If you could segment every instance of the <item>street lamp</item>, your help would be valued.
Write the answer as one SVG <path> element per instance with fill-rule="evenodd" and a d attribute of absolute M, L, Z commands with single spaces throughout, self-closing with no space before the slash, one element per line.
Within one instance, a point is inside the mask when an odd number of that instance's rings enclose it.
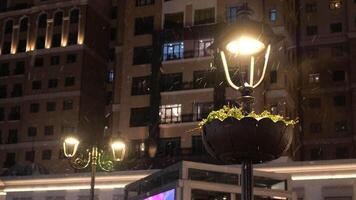
<path fill-rule="evenodd" d="M 104 156 L 104 150 L 98 148 L 96 144 L 87 149 L 83 152 L 79 152 L 78 149 L 80 142 L 78 138 L 74 136 L 69 136 L 64 139 L 63 143 L 63 147 L 64 155 L 68 158 L 70 163 L 73 168 L 78 169 L 82 169 L 87 168 L 90 164 L 91 168 L 91 183 L 90 196 L 90 200 L 94 200 L 95 179 L 97 166 L 104 171 L 108 172 L 113 170 L 114 164 L 112 160 L 108 159 Z M 122 161 L 125 155 L 126 147 L 125 143 L 121 139 L 116 139 L 111 142 L 112 157 L 114 161 Z"/>
<path fill-rule="evenodd" d="M 241 196 L 243 200 L 253 200 L 253 163 L 260 163 L 276 159 L 283 154 L 290 145 L 292 138 L 292 126 L 288 126 L 280 121 L 275 122 L 269 118 L 259 119 L 248 117 L 238 120 L 230 117 L 223 120 L 215 119 L 209 123 L 203 126 L 203 142 L 208 152 L 215 157 L 229 164 L 241 163 Z M 264 79 L 271 51 L 271 45 L 279 41 L 281 37 L 277 36 L 269 26 L 261 22 L 255 21 L 249 18 L 250 12 L 247 7 L 238 13 L 236 24 L 228 25 L 224 25 L 218 34 L 213 44 L 210 48 L 214 51 L 215 60 L 222 64 L 227 82 L 230 86 L 241 94 L 239 101 L 244 117 L 251 113 L 254 100 L 252 95 L 253 89 L 259 86 Z M 231 77 L 229 68 L 237 69 L 240 78 L 239 83 L 234 83 Z M 245 65 L 249 73 L 241 73 Z M 258 74 L 255 74 L 257 66 L 262 71 Z"/>

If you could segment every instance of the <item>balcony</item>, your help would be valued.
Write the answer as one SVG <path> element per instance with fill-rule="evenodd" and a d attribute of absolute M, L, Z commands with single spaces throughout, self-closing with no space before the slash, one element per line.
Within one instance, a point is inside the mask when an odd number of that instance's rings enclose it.
<path fill-rule="evenodd" d="M 212 82 L 204 81 L 192 81 L 190 82 L 183 82 L 175 85 L 171 85 L 170 87 L 161 88 L 161 92 L 169 92 L 176 91 L 189 90 L 198 89 L 213 88 L 214 86 Z"/>
<path fill-rule="evenodd" d="M 209 113 L 203 113 L 199 114 L 195 113 L 192 113 L 188 114 L 183 114 L 177 117 L 174 117 L 161 119 L 160 124 L 175 124 L 184 123 L 195 122 L 199 122 L 203 119 L 207 117 Z"/>

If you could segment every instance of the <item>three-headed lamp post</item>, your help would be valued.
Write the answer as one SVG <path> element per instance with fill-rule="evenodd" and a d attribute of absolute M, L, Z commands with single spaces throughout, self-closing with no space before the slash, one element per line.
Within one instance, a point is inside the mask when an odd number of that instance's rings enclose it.
<path fill-rule="evenodd" d="M 104 171 L 108 172 L 113 170 L 114 166 L 114 161 L 122 161 L 125 155 L 126 147 L 125 143 L 119 139 L 112 139 L 110 146 L 112 152 L 109 154 L 102 149 L 101 149 L 95 144 L 87 148 L 83 151 L 80 151 L 79 148 L 80 141 L 77 137 L 73 136 L 69 136 L 64 139 L 63 143 L 63 147 L 64 155 L 68 158 L 70 163 L 73 168 L 78 169 L 84 169 L 90 166 L 91 168 L 91 179 L 90 196 L 90 200 L 94 200 L 95 182 L 96 171 L 98 167 L 99 168 Z M 112 156 L 109 155 L 112 154 Z"/>

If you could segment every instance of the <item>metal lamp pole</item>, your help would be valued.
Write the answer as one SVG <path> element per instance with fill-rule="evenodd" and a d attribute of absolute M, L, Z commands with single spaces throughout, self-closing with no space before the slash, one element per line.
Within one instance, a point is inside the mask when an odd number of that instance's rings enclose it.
<path fill-rule="evenodd" d="M 98 166 L 102 171 L 111 172 L 114 168 L 114 161 L 122 161 L 125 153 L 125 144 L 121 141 L 116 141 L 111 144 L 112 151 L 113 155 L 113 160 L 103 156 L 104 155 L 104 151 L 96 146 L 98 145 L 94 145 L 84 151 L 77 153 L 79 142 L 75 137 L 68 137 L 63 141 L 64 152 L 65 156 L 69 158 L 69 162 L 72 167 L 79 170 L 84 169 L 90 166 L 91 173 L 90 194 L 90 200 L 94 200 L 95 194 L 95 184 L 96 172 Z"/>

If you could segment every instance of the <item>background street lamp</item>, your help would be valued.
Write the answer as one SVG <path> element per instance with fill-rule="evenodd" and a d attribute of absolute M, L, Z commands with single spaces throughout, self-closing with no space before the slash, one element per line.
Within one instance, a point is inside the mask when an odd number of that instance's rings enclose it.
<path fill-rule="evenodd" d="M 63 142 L 63 148 L 64 154 L 69 160 L 72 167 L 76 169 L 82 169 L 87 168 L 90 164 L 91 168 L 91 183 L 90 196 L 90 200 L 94 200 L 95 183 L 95 179 L 97 167 L 104 171 L 108 172 L 113 170 L 114 166 L 113 160 L 114 161 L 122 161 L 124 157 L 126 149 L 126 145 L 123 141 L 118 139 L 112 140 L 111 145 L 112 155 L 113 161 L 105 156 L 104 155 L 105 151 L 98 148 L 96 144 L 95 144 L 88 148 L 83 152 L 77 151 L 80 143 L 79 139 L 73 136 L 68 136 L 70 137 L 65 138 Z"/>
<path fill-rule="evenodd" d="M 239 120 L 229 117 L 222 121 L 215 119 L 203 126 L 203 140 L 207 151 L 215 157 L 229 164 L 241 163 L 241 196 L 243 200 L 253 200 L 253 175 L 252 164 L 273 160 L 281 156 L 288 148 L 292 140 L 292 128 L 281 121 L 275 122 L 268 118 L 260 119 L 256 119 L 252 117 L 246 117 Z M 255 21 L 249 18 L 250 12 L 246 5 L 245 9 L 239 12 L 237 17 L 236 24 L 222 26 L 213 44 L 210 48 L 214 50 L 215 60 L 222 64 L 227 82 L 234 89 L 240 92 L 241 96 L 238 100 L 241 106 L 243 115 L 246 116 L 252 111 L 252 105 L 254 101 L 253 93 L 253 89 L 259 86 L 264 79 L 271 51 L 271 44 L 278 42 L 281 38 L 274 34 L 273 30 L 267 25 L 261 22 Z M 235 84 L 232 80 L 230 74 L 230 70 L 236 70 L 240 77 L 239 83 Z M 249 74 L 241 73 L 246 70 Z M 261 73 L 254 73 L 259 70 Z"/>

